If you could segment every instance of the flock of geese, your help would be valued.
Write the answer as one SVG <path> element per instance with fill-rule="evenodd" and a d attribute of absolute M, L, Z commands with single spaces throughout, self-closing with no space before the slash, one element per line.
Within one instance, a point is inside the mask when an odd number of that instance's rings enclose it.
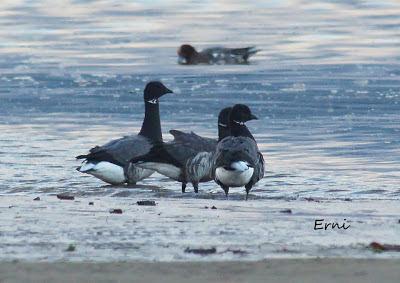
<path fill-rule="evenodd" d="M 131 135 L 113 140 L 101 146 L 96 146 L 89 150 L 88 154 L 80 155 L 75 158 L 83 160 L 81 165 L 76 169 L 80 172 L 89 174 L 105 182 L 113 185 L 128 184 L 133 185 L 154 173 L 155 171 L 182 184 L 182 193 L 184 193 L 187 183 L 192 183 L 195 193 L 198 193 L 199 182 L 206 182 L 214 180 L 224 191 L 227 197 L 230 187 L 246 187 L 246 200 L 251 189 L 264 175 L 264 159 L 253 136 L 245 124 L 246 122 L 257 118 L 246 105 L 238 104 L 221 110 L 218 117 L 218 139 L 202 137 L 192 132 L 188 133 L 177 130 L 170 131 L 174 138 L 171 142 L 163 142 L 159 109 L 159 98 L 173 92 L 160 82 L 153 81 L 146 84 L 144 91 L 145 116 L 140 132 L 136 135 Z M 253 47 L 236 49 L 224 48 L 211 48 L 198 52 L 191 45 L 182 45 L 178 50 L 179 64 L 238 64 L 247 63 L 248 58 L 258 51 Z"/>

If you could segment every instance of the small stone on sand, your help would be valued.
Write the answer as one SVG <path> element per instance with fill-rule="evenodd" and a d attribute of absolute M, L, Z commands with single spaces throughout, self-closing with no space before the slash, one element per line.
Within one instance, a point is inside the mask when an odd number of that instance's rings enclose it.
<path fill-rule="evenodd" d="M 72 252 L 76 250 L 76 249 L 75 245 L 72 244 L 71 243 L 65 251 L 70 252 Z"/>
<path fill-rule="evenodd" d="M 387 244 L 383 244 L 376 242 L 371 242 L 369 246 L 371 248 L 376 252 L 389 251 L 393 251 L 400 252 L 400 245 Z"/>
<path fill-rule="evenodd" d="M 74 200 L 74 196 L 66 195 L 62 194 L 58 194 L 57 197 L 58 199 L 63 200 Z"/>
<path fill-rule="evenodd" d="M 154 206 L 156 205 L 155 201 L 151 200 L 140 200 L 142 201 L 137 201 L 137 205 L 144 206 Z"/>
<path fill-rule="evenodd" d="M 207 255 L 216 253 L 216 248 L 214 247 L 212 248 L 208 248 L 210 249 L 205 248 L 201 248 L 195 249 L 187 248 L 185 249 L 185 253 L 191 253 L 201 255 Z"/>

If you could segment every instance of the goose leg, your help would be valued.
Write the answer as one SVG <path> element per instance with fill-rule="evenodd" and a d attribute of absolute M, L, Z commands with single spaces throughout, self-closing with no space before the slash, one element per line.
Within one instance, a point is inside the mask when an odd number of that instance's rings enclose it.
<path fill-rule="evenodd" d="M 221 186 L 224 191 L 227 198 L 228 198 L 229 188 L 228 186 L 223 185 Z"/>
<path fill-rule="evenodd" d="M 194 191 L 197 195 L 198 192 L 198 183 L 193 183 Z"/>
<path fill-rule="evenodd" d="M 249 191 L 250 191 L 253 185 L 251 182 L 245 185 L 246 193 L 246 202 L 248 199 Z"/>
<path fill-rule="evenodd" d="M 186 183 L 182 182 L 182 193 L 185 193 L 186 185 Z"/>
<path fill-rule="evenodd" d="M 229 189 L 229 187 L 223 184 L 218 180 L 216 180 L 217 184 L 224 190 L 226 197 L 228 197 Z"/>

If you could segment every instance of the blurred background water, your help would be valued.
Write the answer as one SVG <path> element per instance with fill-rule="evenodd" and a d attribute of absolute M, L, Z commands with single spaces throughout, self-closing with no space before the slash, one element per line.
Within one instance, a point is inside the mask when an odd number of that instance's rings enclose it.
<path fill-rule="evenodd" d="M 160 80 L 177 93 L 163 97 L 160 105 L 164 139 L 172 139 L 167 130 L 175 128 L 211 137 L 216 136 L 216 119 L 219 109 L 237 103 L 247 103 L 260 120 L 248 124 L 255 136 L 266 160 L 266 175 L 251 192 L 250 201 L 235 205 L 264 207 L 265 203 L 294 201 L 293 206 L 301 208 L 309 197 L 331 202 L 350 200 L 363 204 L 358 211 L 356 203 L 348 214 L 366 218 L 379 213 L 381 226 L 373 226 L 392 235 L 396 231 L 386 222 L 394 216 L 392 207 L 384 204 L 400 200 L 400 90 L 400 5 L 398 1 L 333 1 L 306 1 L 298 0 L 274 1 L 134 1 L 16 1 L 0 2 L 0 193 L 3 207 L 8 208 L 10 199 L 19 204 L 17 196 L 50 196 L 64 191 L 83 198 L 100 197 L 102 201 L 114 196 L 132 202 L 138 198 L 150 198 L 189 206 L 215 199 L 225 205 L 244 199 L 244 189 L 232 190 L 231 201 L 225 202 L 222 190 L 212 182 L 201 184 L 199 197 L 192 194 L 181 195 L 179 184 L 154 173 L 137 188 L 111 187 L 94 178 L 77 173 L 74 156 L 84 153 L 93 146 L 127 134 L 138 132 L 143 116 L 142 89 L 148 80 Z M 181 43 L 190 43 L 199 49 L 217 45 L 236 47 L 255 45 L 261 50 L 248 65 L 181 66 L 177 64 L 176 50 Z M 27 241 L 28 233 L 17 234 L 16 229 L 4 234 L 3 250 L 16 248 L 7 241 L 21 235 L 20 242 Z M 2 213 L 3 223 L 13 224 L 17 215 Z M 240 243 L 248 226 L 239 224 L 236 240 Z M 365 201 L 371 203 L 371 214 L 363 214 Z M 284 242 L 288 235 L 283 230 L 276 238 Z M 55 214 L 55 226 L 64 213 L 60 211 Z M 78 231 L 72 238 L 84 241 Z M 28 205 L 23 210 L 28 214 L 32 213 Z M 198 243 L 210 240 L 203 236 Z M 151 238 L 153 244 L 161 239 Z M 260 257 L 264 250 L 255 252 Z"/>

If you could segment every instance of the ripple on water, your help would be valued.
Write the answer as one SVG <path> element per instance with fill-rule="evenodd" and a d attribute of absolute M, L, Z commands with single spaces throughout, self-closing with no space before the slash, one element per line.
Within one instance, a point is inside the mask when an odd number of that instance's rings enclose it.
<path fill-rule="evenodd" d="M 400 72 L 398 50 L 400 5 L 394 1 L 325 1 L 252 1 L 241 4 L 173 1 L 167 6 L 156 1 L 134 5 L 125 1 L 79 1 L 59 1 L 50 10 L 46 1 L 5 1 L 0 12 L 0 33 L 2 37 L 0 52 L 0 211 L 1 234 L 0 259 L 81 260 L 188 260 L 261 259 L 284 255 L 309 256 L 376 256 L 364 247 L 373 239 L 384 239 L 390 242 L 398 241 L 398 232 L 393 227 L 393 219 L 398 219 L 399 181 Z M 192 130 L 201 135 L 216 137 L 217 112 L 223 107 L 237 103 L 247 103 L 260 120 L 248 123 L 266 159 L 266 176 L 255 186 L 246 203 L 244 188 L 232 188 L 228 199 L 214 182 L 200 184 L 200 194 L 194 194 L 190 185 L 187 193 L 182 194 L 180 184 L 155 174 L 135 187 L 109 186 L 90 176 L 78 173 L 75 169 L 79 164 L 74 157 L 87 151 L 91 147 L 139 130 L 143 117 L 142 89 L 146 81 L 159 79 L 176 92 L 160 99 L 160 110 L 165 140 L 171 140 L 168 129 Z M 226 46 L 254 44 L 261 50 L 247 66 L 180 66 L 176 64 L 176 48 L 183 41 L 192 42 L 200 48 L 221 44 L 221 38 Z M 321 234 L 311 228 L 315 219 L 321 216 L 341 221 L 345 216 L 353 222 L 352 233 Z M 203 258 L 184 252 L 187 247 L 209 246 L 211 242 L 217 246 L 217 253 Z M 158 205 L 150 209 L 136 206 L 136 200 L 155 199 Z M 73 194 L 77 201 L 62 201 L 55 198 L 58 193 Z M 78 246 L 74 253 L 63 252 L 72 242 Z M 122 208 L 123 215 L 110 215 L 110 208 Z M 241 16 L 241 25 L 230 19 L 239 12 Z M 288 208 L 294 213 L 280 213 Z M 96 204 L 89 208 L 88 200 Z M 193 26 L 202 26 L 197 32 Z M 41 201 L 32 201 L 38 195 Z"/>

